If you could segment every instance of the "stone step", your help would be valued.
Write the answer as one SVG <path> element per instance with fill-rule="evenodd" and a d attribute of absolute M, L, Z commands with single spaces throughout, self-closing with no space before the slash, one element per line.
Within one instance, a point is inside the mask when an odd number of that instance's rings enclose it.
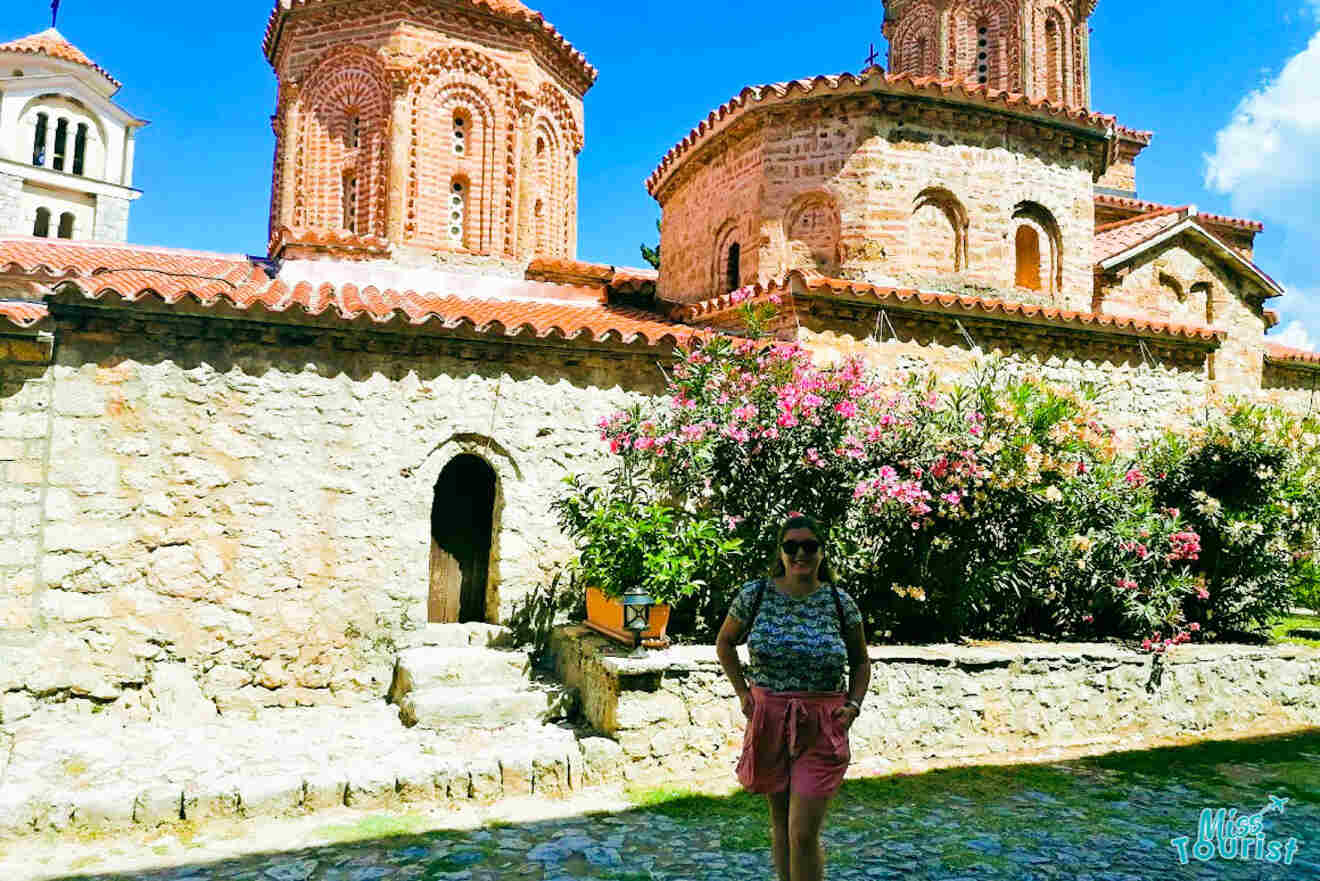
<path fill-rule="evenodd" d="M 506 627 L 491 624 L 470 622 L 442 624 L 429 623 L 420 631 L 416 639 L 417 645 L 451 647 L 492 647 L 511 646 L 513 642 L 511 631 Z"/>
<path fill-rule="evenodd" d="M 391 702 L 398 703 L 408 693 L 449 686 L 469 687 L 495 685 L 517 688 L 527 685 L 530 662 L 526 652 L 476 647 L 421 646 L 399 652 L 390 693 Z"/>
<path fill-rule="evenodd" d="M 571 703 L 570 695 L 561 688 L 549 687 L 515 690 L 498 684 L 472 687 L 439 687 L 409 692 L 399 702 L 400 718 L 404 725 L 443 731 L 456 728 L 493 729 L 530 721 L 545 721 L 568 714 L 565 703 Z"/>

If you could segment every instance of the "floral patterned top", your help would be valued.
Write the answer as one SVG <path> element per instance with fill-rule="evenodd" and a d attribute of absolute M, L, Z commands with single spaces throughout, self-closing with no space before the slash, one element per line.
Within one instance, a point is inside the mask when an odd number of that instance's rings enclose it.
<path fill-rule="evenodd" d="M 784 595 L 764 578 L 744 584 L 733 601 L 729 614 L 744 624 L 750 619 L 760 585 L 765 582 L 765 590 L 750 633 L 745 635 L 750 658 L 746 674 L 750 682 L 775 692 L 796 691 L 839 692 L 847 689 L 848 650 L 842 635 L 831 587 L 827 582 L 808 596 L 798 598 Z M 842 589 L 838 591 L 847 629 L 855 628 L 861 621 L 860 610 L 851 596 Z"/>

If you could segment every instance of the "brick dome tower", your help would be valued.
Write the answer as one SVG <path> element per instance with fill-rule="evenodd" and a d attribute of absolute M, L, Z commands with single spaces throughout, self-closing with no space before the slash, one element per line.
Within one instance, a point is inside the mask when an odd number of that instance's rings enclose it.
<path fill-rule="evenodd" d="M 385 257 L 410 252 L 462 259 L 465 254 L 522 261 L 534 255 L 572 259 L 576 256 L 577 156 L 583 145 L 583 96 L 595 80 L 596 70 L 537 13 L 512 0 L 277 0 L 263 46 L 280 84 L 274 118 L 276 141 L 270 220 L 271 256 Z"/>
<path fill-rule="evenodd" d="M 891 73 L 964 80 L 1069 106 L 1086 107 L 1090 104 L 1089 37 L 1088 19 L 1098 0 L 887 0 L 883 31 L 890 45 L 889 64 Z"/>

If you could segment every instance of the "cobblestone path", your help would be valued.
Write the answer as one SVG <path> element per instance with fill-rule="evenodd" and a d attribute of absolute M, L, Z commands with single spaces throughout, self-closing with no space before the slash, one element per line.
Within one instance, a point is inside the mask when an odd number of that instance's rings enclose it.
<path fill-rule="evenodd" d="M 1320 879 L 1320 731 L 1285 738 L 1192 746 L 1028 766 L 957 768 L 923 774 L 847 782 L 826 826 L 831 881 L 898 878 L 925 881 L 969 879 L 1067 879 L 1075 881 L 1173 881 L 1187 879 Z M 128 873 L 96 872 L 92 867 L 58 877 L 171 881 L 457 881 L 601 879 L 718 879 L 722 881 L 774 881 L 766 850 L 764 802 L 754 798 L 653 792 L 637 797 L 650 804 L 630 810 L 464 830 L 438 829 L 415 835 L 327 845 L 288 844 L 279 851 Z M 1225 807 L 1249 815 L 1273 803 L 1260 828 L 1268 841 L 1298 839 L 1290 865 L 1219 858 L 1181 864 L 1170 839 L 1188 835 L 1194 844 L 1202 809 Z M 1280 813 L 1269 797 L 1288 800 Z"/>

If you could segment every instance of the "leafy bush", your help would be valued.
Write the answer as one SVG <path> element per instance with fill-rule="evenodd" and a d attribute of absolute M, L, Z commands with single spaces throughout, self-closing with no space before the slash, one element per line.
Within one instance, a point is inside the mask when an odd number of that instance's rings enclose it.
<path fill-rule="evenodd" d="M 994 361 L 951 388 L 939 390 L 933 375 L 888 385 L 867 374 L 858 358 L 820 367 L 800 345 L 756 338 L 772 314 L 767 306 L 744 306 L 750 338 L 715 337 L 681 355 L 668 380 L 668 399 L 602 419 L 601 436 L 617 463 L 603 488 L 572 480 L 557 506 L 563 526 L 579 543 L 579 565 L 588 581 L 616 594 L 637 583 L 675 606 L 670 632 L 709 639 L 718 629 L 736 587 L 773 560 L 776 526 L 793 510 L 809 511 L 825 525 L 828 561 L 861 606 L 873 637 L 901 641 L 1036 634 L 1053 637 L 1138 639 L 1153 652 L 1190 639 L 1198 632 L 1222 637 L 1287 606 L 1296 592 L 1315 587 L 1320 501 L 1310 489 L 1320 474 L 1315 425 L 1238 408 L 1222 423 L 1188 435 L 1168 434 L 1134 461 L 1121 459 L 1110 431 L 1085 397 L 1029 379 L 1013 379 Z"/>

